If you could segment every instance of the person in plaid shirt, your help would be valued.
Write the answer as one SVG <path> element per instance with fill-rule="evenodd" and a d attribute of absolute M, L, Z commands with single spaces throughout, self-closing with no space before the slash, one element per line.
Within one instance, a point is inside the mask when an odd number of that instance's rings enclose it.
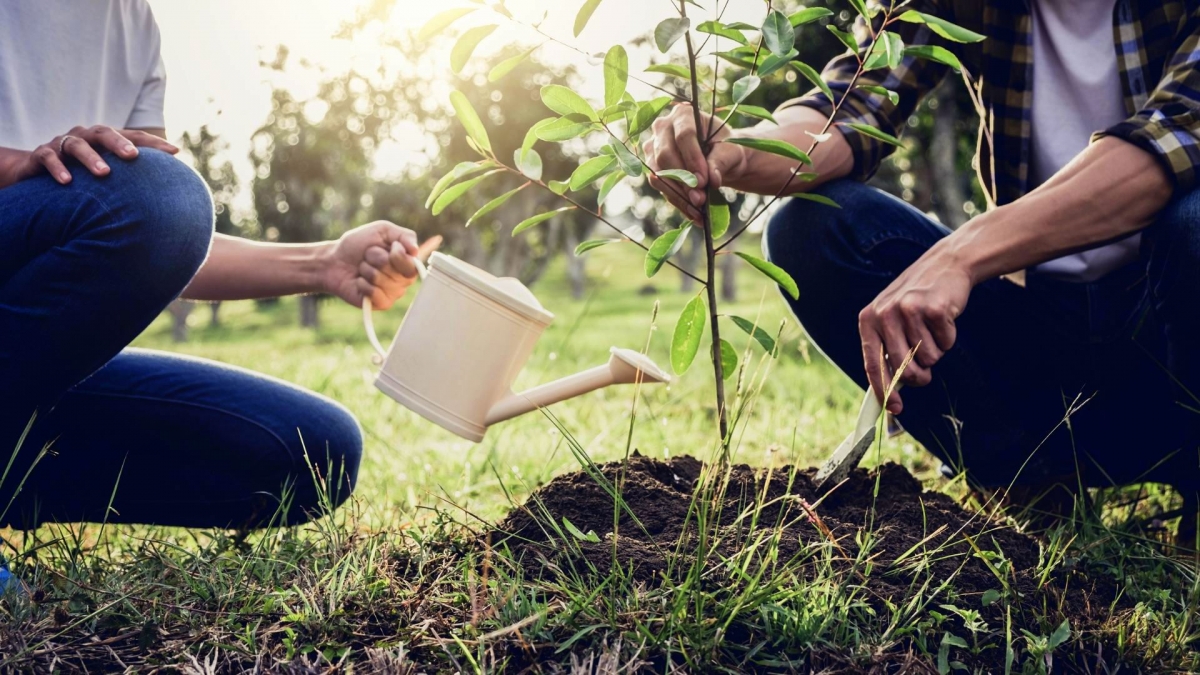
<path fill-rule="evenodd" d="M 822 72 L 834 99 L 816 90 L 779 108 L 775 124 L 718 133 L 706 159 L 689 106 L 681 106 L 657 123 L 646 153 L 654 169 L 685 168 L 696 174 L 701 184 L 684 196 L 663 190 L 676 206 L 695 219 L 709 188 L 724 187 L 766 195 L 809 192 L 834 200 L 841 208 L 793 198 L 774 214 L 763 238 L 767 256 L 791 274 L 801 289 L 791 308 L 819 348 L 859 385 L 882 393 L 911 352 L 916 356 L 902 371 L 903 392 L 892 392 L 885 404 L 917 441 L 978 487 L 1102 486 L 1147 481 L 1170 483 L 1191 497 L 1200 489 L 1200 332 L 1200 192 L 1196 191 L 1200 158 L 1200 3 L 1132 0 L 951 0 L 908 4 L 987 38 L 967 45 L 946 40 L 926 23 L 892 22 L 886 26 L 908 45 L 936 45 L 952 50 L 970 77 L 983 114 L 977 163 L 992 208 L 953 232 L 904 202 L 865 185 L 892 146 L 839 123 L 858 122 L 898 135 L 923 96 L 953 70 L 943 63 L 905 55 L 896 65 L 859 73 L 859 57 L 852 53 L 834 59 Z M 795 162 L 724 141 L 732 134 L 780 139 L 806 149 L 817 137 L 810 182 L 791 181 Z M 837 101 L 835 131 L 825 140 L 820 134 Z"/>

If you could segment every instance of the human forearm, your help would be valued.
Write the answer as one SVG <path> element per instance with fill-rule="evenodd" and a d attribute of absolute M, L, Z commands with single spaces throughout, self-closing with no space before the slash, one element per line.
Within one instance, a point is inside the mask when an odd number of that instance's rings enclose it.
<path fill-rule="evenodd" d="M 975 284 L 985 280 L 1024 269 L 1057 257 L 1129 235 L 1149 225 L 1171 197 L 1173 186 L 1170 177 L 1150 154 L 1124 141 L 1109 137 L 1092 144 L 1071 163 L 1039 188 L 1020 199 L 973 220 L 937 245 L 926 255 L 945 256 L 962 264 Z"/>
<path fill-rule="evenodd" d="M 185 299 L 207 301 L 218 301 L 262 298 L 324 291 L 323 272 L 329 267 L 328 259 L 333 249 L 333 241 L 310 244 L 276 244 L 264 243 L 218 234 L 214 238 L 209 257 L 183 293 Z"/>
<path fill-rule="evenodd" d="M 726 176 L 724 184 L 740 191 L 767 195 L 805 191 L 824 183 L 850 175 L 854 165 L 854 159 L 848 141 L 835 129 L 830 127 L 828 139 L 816 145 L 810 155 L 814 165 L 805 167 L 800 171 L 816 173 L 816 177 L 810 181 L 790 180 L 799 163 L 777 155 L 746 149 L 742 162 Z M 827 117 L 815 109 L 803 106 L 796 106 L 776 111 L 775 116 L 778 124 L 764 123 L 750 128 L 736 130 L 732 136 L 780 140 L 806 151 L 813 145 L 814 136 L 819 136 L 826 126 Z"/>

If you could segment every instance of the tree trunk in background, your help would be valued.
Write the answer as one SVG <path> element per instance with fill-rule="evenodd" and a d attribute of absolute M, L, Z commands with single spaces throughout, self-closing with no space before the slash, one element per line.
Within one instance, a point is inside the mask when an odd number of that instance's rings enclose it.
<path fill-rule="evenodd" d="M 962 179 L 957 169 L 957 141 L 958 113 L 954 94 L 956 82 L 951 77 L 936 90 L 937 107 L 933 112 L 934 116 L 929 162 L 936 213 L 943 224 L 955 230 L 967 221 L 967 214 L 962 208 L 969 198 Z"/>
<path fill-rule="evenodd" d="M 210 303 L 210 327 L 218 327 L 220 324 L 219 315 L 219 311 L 221 304 L 219 301 Z"/>
<path fill-rule="evenodd" d="M 586 258 L 582 256 L 576 256 L 574 251 L 579 242 L 575 226 L 569 224 L 564 227 L 563 248 L 566 261 L 566 271 L 570 286 L 572 299 L 579 300 L 583 298 L 586 288 Z"/>
<path fill-rule="evenodd" d="M 689 236 L 689 240 L 684 247 L 675 257 L 674 262 L 683 269 L 694 274 L 696 269 L 703 244 L 700 236 Z M 680 291 L 685 294 L 693 292 L 695 286 L 695 280 L 680 271 Z"/>
<path fill-rule="evenodd" d="M 459 254 L 464 261 L 476 267 L 483 268 L 486 264 L 486 252 L 482 245 L 478 227 L 467 227 L 459 230 L 454 240 L 457 245 Z"/>
<path fill-rule="evenodd" d="M 187 319 L 194 307 L 193 303 L 182 300 L 175 300 L 169 305 L 168 310 L 171 315 L 173 320 L 172 329 L 172 337 L 175 342 L 182 343 L 188 341 L 188 330 Z"/>
<path fill-rule="evenodd" d="M 720 293 L 721 300 L 725 302 L 735 302 L 737 294 L 736 277 L 737 264 L 735 255 L 721 255 L 719 262 L 719 268 L 721 272 Z"/>
<path fill-rule="evenodd" d="M 315 295 L 303 295 L 299 297 L 300 325 L 303 327 L 316 329 L 319 325 L 319 296 Z"/>

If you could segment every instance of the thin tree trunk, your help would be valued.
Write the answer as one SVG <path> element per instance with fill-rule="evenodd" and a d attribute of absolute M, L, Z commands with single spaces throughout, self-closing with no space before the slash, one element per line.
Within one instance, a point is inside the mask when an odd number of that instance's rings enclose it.
<path fill-rule="evenodd" d="M 736 301 L 737 292 L 736 281 L 736 271 L 737 267 L 735 256 L 731 255 L 724 255 L 720 257 L 721 283 L 720 292 L 722 301 L 728 302 L 732 302 Z"/>
<path fill-rule="evenodd" d="M 583 298 L 586 288 L 586 258 L 582 256 L 575 256 L 574 251 L 579 242 L 579 238 L 576 233 L 576 227 L 572 224 L 568 224 L 564 227 L 563 248 L 566 261 L 566 267 L 572 298 L 578 300 Z"/>
<path fill-rule="evenodd" d="M 189 331 L 187 323 L 187 319 L 194 307 L 193 303 L 182 300 L 175 300 L 169 305 L 168 310 L 171 315 L 173 320 L 172 327 L 172 337 L 175 342 L 179 343 L 183 343 L 187 341 L 189 336 Z"/>
<path fill-rule="evenodd" d="M 694 274 L 704 245 L 702 236 L 698 237 L 690 237 L 683 250 L 676 255 L 675 262 L 683 269 Z M 694 278 L 680 272 L 680 292 L 686 294 L 693 292 L 695 285 Z"/>
<path fill-rule="evenodd" d="M 219 313 L 221 302 L 210 302 L 210 327 L 218 327 L 220 324 Z"/>
<path fill-rule="evenodd" d="M 317 328 L 319 325 L 319 296 L 315 295 L 304 295 L 299 297 L 300 325 L 306 328 Z"/>
<path fill-rule="evenodd" d="M 937 91 L 936 98 L 937 105 L 933 112 L 934 120 L 930 149 L 929 163 L 935 210 L 941 222 L 951 229 L 956 229 L 967 221 L 967 215 L 962 207 L 969 199 L 957 167 L 957 139 L 958 113 L 955 97 L 957 83 L 948 79 Z"/>

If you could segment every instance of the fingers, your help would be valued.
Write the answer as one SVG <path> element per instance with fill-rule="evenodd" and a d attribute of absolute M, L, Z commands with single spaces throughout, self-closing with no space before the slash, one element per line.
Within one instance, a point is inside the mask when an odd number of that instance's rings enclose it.
<path fill-rule="evenodd" d="M 59 156 L 55 147 L 58 141 L 57 140 L 45 145 L 40 146 L 34 150 L 33 155 L 38 164 L 45 168 L 56 181 L 63 185 L 70 183 L 72 179 L 71 175 Z"/>
<path fill-rule="evenodd" d="M 418 273 L 414 258 L 410 256 L 409 252 L 401 242 L 394 242 L 389 253 L 388 261 L 389 267 L 401 276 L 410 280 L 416 278 Z M 414 246 L 414 254 L 417 248 Z"/>
<path fill-rule="evenodd" d="M 440 235 L 435 235 L 429 238 L 418 247 L 417 257 L 423 262 L 428 260 L 431 254 L 437 250 L 443 242 L 444 238 Z"/>
<path fill-rule="evenodd" d="M 141 130 L 125 129 L 117 132 L 136 147 L 149 147 L 172 154 L 177 154 L 180 149 L 173 144 L 159 137 Z"/>
<path fill-rule="evenodd" d="M 663 194 L 669 202 L 695 222 L 700 216 L 698 209 L 704 202 L 704 192 L 697 190 L 690 190 L 683 184 L 672 180 L 659 178 L 656 174 L 660 171 L 674 169 L 686 169 L 695 173 L 694 169 L 688 167 L 678 147 L 676 126 L 672 118 L 678 113 L 672 113 L 672 117 L 656 120 L 653 125 L 654 136 L 643 148 L 648 164 L 652 170 L 649 180 L 651 186 Z M 695 133 L 691 135 L 695 142 Z"/>
<path fill-rule="evenodd" d="M 698 192 L 703 199 L 703 189 L 707 186 L 708 172 L 708 164 L 700 144 L 699 132 L 695 124 L 694 118 L 690 113 L 690 106 L 680 106 L 675 114 L 670 117 L 674 134 L 675 145 L 683 162 L 683 167 L 696 175 L 698 182 L 697 188 L 692 192 Z"/>
<path fill-rule="evenodd" d="M 95 146 L 109 150 L 123 159 L 129 160 L 137 157 L 138 152 L 133 143 L 118 131 L 110 127 L 100 125 L 90 128 L 88 136 L 83 139 Z"/>
<path fill-rule="evenodd" d="M 86 140 L 77 135 L 71 134 L 66 137 L 65 141 L 60 140 L 63 155 L 74 157 L 95 176 L 106 176 L 110 172 L 110 168 Z"/>
<path fill-rule="evenodd" d="M 890 374 L 885 366 L 883 342 L 872 321 L 860 314 L 860 335 L 862 343 L 864 366 L 870 388 L 874 391 L 877 398 L 881 400 L 890 383 Z M 888 410 L 892 412 L 893 402 L 899 405 L 899 396 L 893 392 L 885 404 Z"/>
<path fill-rule="evenodd" d="M 379 310 L 388 310 L 394 303 L 394 299 L 390 297 L 380 288 L 360 277 L 356 281 L 356 287 L 360 295 L 360 299 L 370 298 L 374 309 Z"/>

